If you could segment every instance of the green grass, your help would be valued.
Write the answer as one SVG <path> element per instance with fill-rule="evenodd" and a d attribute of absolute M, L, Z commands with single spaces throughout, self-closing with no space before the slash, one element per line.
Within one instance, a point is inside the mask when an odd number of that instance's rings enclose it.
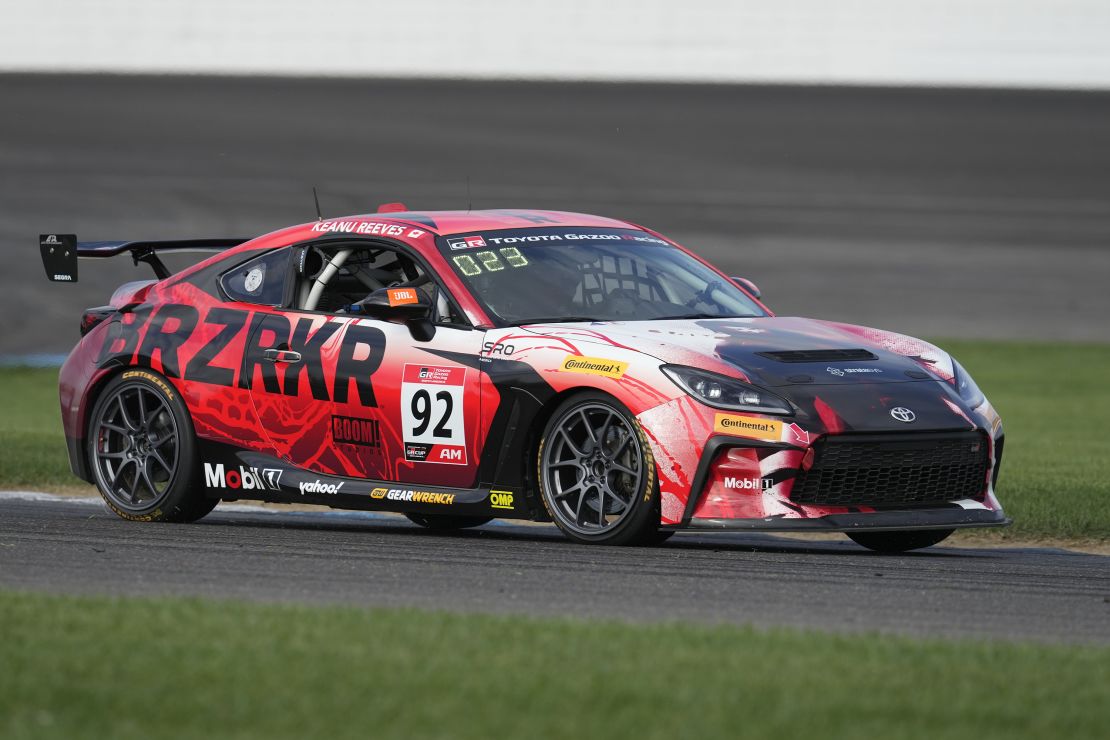
<path fill-rule="evenodd" d="M 54 369 L 0 368 L 0 489 L 71 486 L 83 483 L 70 472 L 62 427 L 58 396 L 58 371 Z"/>
<path fill-rule="evenodd" d="M 801 738 L 1101 738 L 1110 724 L 1110 649 L 981 642 L 952 642 L 669 624 L 641 625 L 383 610 L 260 605 L 196 600 L 79 598 L 0 593 L 0 736 L 7 738 L 340 738 L 344 737 L 459 738 Z"/>
<path fill-rule="evenodd" d="M 1001 535 L 1012 538 L 1057 538 L 1104 541 L 1110 537 L 1110 346 L 1037 343 L 939 341 L 940 345 L 953 353 L 972 374 L 1003 417 L 1007 440 L 998 494 L 1015 524 Z M 56 487 L 78 483 L 69 472 L 60 424 L 54 370 L 0 369 L 3 409 L 0 415 L 0 487 Z"/>
<path fill-rule="evenodd" d="M 942 341 L 939 345 L 959 359 L 1002 416 L 1006 438 L 998 494 L 1008 515 L 1016 521 L 1005 536 L 1110 540 L 1110 345 Z"/>

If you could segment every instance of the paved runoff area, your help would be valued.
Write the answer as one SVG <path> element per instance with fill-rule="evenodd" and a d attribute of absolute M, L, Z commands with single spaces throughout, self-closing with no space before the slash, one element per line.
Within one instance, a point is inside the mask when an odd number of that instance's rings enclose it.
<path fill-rule="evenodd" d="M 191 525 L 139 524 L 120 520 L 95 499 L 77 499 L 38 494 L 0 493 L 0 588 L 69 594 L 185 595 L 258 601 L 412 607 L 473 612 L 608 618 L 633 621 L 679 620 L 795 627 L 847 632 L 878 631 L 908 635 L 1098 643 L 1110 643 L 1110 558 L 1055 549 L 937 547 L 901 556 L 872 554 L 848 541 L 810 542 L 757 534 L 681 534 L 653 548 L 614 548 L 576 545 L 564 540 L 554 527 L 497 522 L 459 533 L 430 533 L 394 515 L 330 512 L 293 512 L 224 503 L 202 521 Z"/>

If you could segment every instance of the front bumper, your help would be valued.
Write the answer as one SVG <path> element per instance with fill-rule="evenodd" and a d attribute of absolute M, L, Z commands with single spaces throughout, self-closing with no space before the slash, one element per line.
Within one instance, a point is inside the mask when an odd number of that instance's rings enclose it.
<path fill-rule="evenodd" d="M 944 529 L 1003 526 L 1010 524 L 993 493 L 1001 458 L 1001 428 L 993 441 L 984 429 L 971 431 L 933 432 L 886 435 L 862 434 L 835 435 L 805 447 L 720 436 L 712 437 L 705 446 L 680 521 L 666 524 L 664 529 L 837 532 L 871 530 Z M 722 490 L 723 470 L 733 472 L 745 484 L 742 490 Z M 846 470 L 821 468 L 823 459 L 849 466 Z M 819 471 L 828 486 L 798 485 L 814 481 Z"/>
<path fill-rule="evenodd" d="M 687 525 L 673 525 L 662 529 L 798 532 L 845 532 L 861 530 L 876 531 L 892 531 L 914 529 L 948 529 L 1008 526 L 1012 521 L 1001 512 L 982 509 L 967 510 L 954 503 L 951 508 L 939 508 L 881 511 L 866 513 L 834 514 L 808 519 L 769 517 L 762 519 L 726 519 L 692 518 Z"/>

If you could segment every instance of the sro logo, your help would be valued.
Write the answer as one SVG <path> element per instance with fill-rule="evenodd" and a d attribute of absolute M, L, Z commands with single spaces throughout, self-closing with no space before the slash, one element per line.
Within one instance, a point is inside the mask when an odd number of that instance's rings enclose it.
<path fill-rule="evenodd" d="M 482 352 L 487 355 L 498 355 L 509 356 L 515 353 L 515 346 L 498 342 L 484 342 Z"/>

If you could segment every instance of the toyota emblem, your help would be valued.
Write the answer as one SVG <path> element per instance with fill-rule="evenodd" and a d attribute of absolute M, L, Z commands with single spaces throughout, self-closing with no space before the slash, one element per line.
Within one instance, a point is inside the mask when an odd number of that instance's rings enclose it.
<path fill-rule="evenodd" d="M 903 407 L 896 407 L 890 410 L 890 415 L 895 419 L 902 422 L 907 423 L 913 422 L 916 418 L 915 413 L 910 409 Z"/>

